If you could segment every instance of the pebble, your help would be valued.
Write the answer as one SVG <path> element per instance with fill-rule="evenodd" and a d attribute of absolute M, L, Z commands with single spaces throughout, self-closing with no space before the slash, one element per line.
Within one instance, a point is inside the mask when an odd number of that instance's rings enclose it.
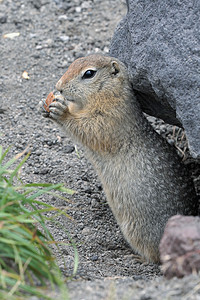
<path fill-rule="evenodd" d="M 58 65 L 56 65 L 60 68 L 67 68 L 69 65 L 68 61 L 64 60 L 62 63 L 58 63 Z"/>
<path fill-rule="evenodd" d="M 84 229 L 83 227 L 82 234 L 86 235 L 89 235 L 91 233 L 91 229 L 89 227 L 85 227 Z"/>
<path fill-rule="evenodd" d="M 42 175 L 45 175 L 49 173 L 50 170 L 47 168 L 43 168 L 45 169 L 42 169 L 38 172 Z"/>
<path fill-rule="evenodd" d="M 53 145 L 53 141 L 47 141 L 47 145 L 50 146 L 52 146 Z"/>
<path fill-rule="evenodd" d="M 1 14 L 0 15 L 0 23 L 3 24 L 7 22 L 7 15 Z"/>
<path fill-rule="evenodd" d="M 82 9 L 81 7 L 76 7 L 75 10 L 77 13 L 81 13 Z"/>
<path fill-rule="evenodd" d="M 85 1 L 81 4 L 81 8 L 86 9 L 90 8 L 92 4 L 91 5 L 90 1 Z"/>
<path fill-rule="evenodd" d="M 32 0 L 31 2 L 36 9 L 40 9 L 42 5 L 41 0 Z"/>
<path fill-rule="evenodd" d="M 75 147 L 70 145 L 66 145 L 66 147 L 65 145 L 63 149 L 62 149 L 64 153 L 70 153 L 74 152 L 75 148 Z"/>
<path fill-rule="evenodd" d="M 66 2 L 68 1 L 54 0 L 54 3 L 55 1 L 57 5 L 62 9 L 66 11 L 67 11 L 71 8 L 73 4 L 71 2 L 73 1 Z"/>
<path fill-rule="evenodd" d="M 40 156 L 42 153 L 42 151 L 40 150 L 38 150 L 34 153 L 38 156 Z"/>
<path fill-rule="evenodd" d="M 33 171 L 33 174 L 39 174 L 39 169 L 37 168 L 36 170 L 36 167 Z"/>
<path fill-rule="evenodd" d="M 174 140 L 173 139 L 169 139 L 167 140 L 169 144 L 173 146 L 174 144 Z"/>
<path fill-rule="evenodd" d="M 40 57 L 40 55 L 38 54 L 32 54 L 31 56 L 35 59 L 39 59 Z"/>
<path fill-rule="evenodd" d="M 161 133 L 165 133 L 167 130 L 166 126 L 165 125 L 161 125 L 160 127 L 160 131 Z"/>
<path fill-rule="evenodd" d="M 44 48 L 42 45 L 38 45 L 34 48 L 37 50 L 40 50 Z"/>
<path fill-rule="evenodd" d="M 69 36 L 65 35 L 61 36 L 59 36 L 59 39 L 63 42 L 68 42 L 69 40 Z"/>
<path fill-rule="evenodd" d="M 98 259 L 98 256 L 96 255 L 94 255 L 90 257 L 90 260 L 95 261 L 99 260 Z"/>
<path fill-rule="evenodd" d="M 96 208 L 99 207 L 99 204 L 97 200 L 96 199 L 92 199 L 91 202 L 91 206 L 92 208 Z"/>
<path fill-rule="evenodd" d="M 69 18 L 65 15 L 59 15 L 58 18 L 58 20 L 63 21 L 65 21 Z"/>

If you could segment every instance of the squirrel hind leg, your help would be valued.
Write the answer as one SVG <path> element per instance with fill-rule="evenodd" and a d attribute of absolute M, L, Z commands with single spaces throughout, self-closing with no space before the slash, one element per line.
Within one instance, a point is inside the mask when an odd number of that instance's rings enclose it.
<path fill-rule="evenodd" d="M 146 251 L 144 252 L 144 256 L 145 260 L 149 262 L 149 263 L 153 263 L 160 264 L 160 259 L 159 248 L 157 247 L 151 247 L 147 249 L 145 249 Z"/>

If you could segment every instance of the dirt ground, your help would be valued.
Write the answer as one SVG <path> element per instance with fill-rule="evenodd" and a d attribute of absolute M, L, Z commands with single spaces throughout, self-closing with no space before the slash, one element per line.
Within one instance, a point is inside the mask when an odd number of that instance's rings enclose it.
<path fill-rule="evenodd" d="M 53 224 L 48 224 L 55 239 L 68 243 L 68 233 L 77 245 L 79 257 L 79 263 L 77 273 L 73 280 L 67 282 L 69 290 L 70 300 L 92 300 L 139 299 L 143 300 L 154 299 L 200 299 L 200 281 L 198 276 L 194 275 L 181 279 L 166 280 L 162 276 L 159 266 L 139 261 L 124 240 L 108 206 L 100 183 L 92 167 L 86 159 L 80 145 L 75 145 L 48 119 L 43 118 L 37 110 L 38 103 L 43 98 L 54 88 L 56 82 L 66 70 L 70 63 L 77 57 L 100 51 L 104 53 L 108 53 L 110 40 L 116 26 L 126 12 L 126 5 L 124 0 L 75 0 L 71 1 L 51 0 L 0 0 L 0 48 L 1 58 L 0 81 L 0 143 L 5 148 L 12 145 L 10 156 L 20 152 L 28 146 L 31 150 L 31 155 L 22 170 L 21 179 L 26 182 L 49 182 L 54 183 L 65 182 L 65 186 L 77 191 L 74 195 L 70 197 L 71 203 L 49 196 L 44 196 L 43 200 L 64 210 L 68 208 L 68 213 L 72 219 L 60 215 L 59 220 L 64 228 L 60 228 Z M 62 246 L 60 252 L 54 251 L 61 269 L 65 276 L 72 275 L 74 266 L 74 251 L 72 246 Z M 28 74 L 28 79 L 21 76 L 25 70 Z M 10 38 L 9 33 L 16 33 L 15 37 Z M 59 299 L 59 294 L 55 294 L 55 299 Z"/>

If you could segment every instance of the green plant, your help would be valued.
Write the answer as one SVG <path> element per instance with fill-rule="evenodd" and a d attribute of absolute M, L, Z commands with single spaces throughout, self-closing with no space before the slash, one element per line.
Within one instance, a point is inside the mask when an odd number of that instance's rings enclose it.
<path fill-rule="evenodd" d="M 44 294 L 44 287 L 50 282 L 52 288 L 58 286 L 63 294 L 63 299 L 67 299 L 65 284 L 60 271 L 49 247 L 49 244 L 55 243 L 58 248 L 58 244 L 54 240 L 45 223 L 48 219 L 43 213 L 55 210 L 57 214 L 67 214 L 67 213 L 41 201 L 37 200 L 39 196 L 45 193 L 55 194 L 55 190 L 73 195 L 73 191 L 65 188 L 62 184 L 38 184 L 34 183 L 28 184 L 23 184 L 19 178 L 18 175 L 20 169 L 30 154 L 27 154 L 17 165 L 16 162 L 24 153 L 20 153 L 3 164 L 9 150 L 8 148 L 4 153 L 0 145 L 0 299 L 22 299 L 23 295 L 35 295 L 44 299 L 50 299 L 52 298 Z M 78 260 L 76 251 L 74 272 L 76 271 Z M 67 200 L 67 199 L 56 193 L 57 197 Z M 14 165 L 14 169 L 9 169 Z"/>

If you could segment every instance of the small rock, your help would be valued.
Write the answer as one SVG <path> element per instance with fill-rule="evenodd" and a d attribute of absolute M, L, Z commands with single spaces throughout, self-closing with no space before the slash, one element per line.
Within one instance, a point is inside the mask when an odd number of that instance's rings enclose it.
<path fill-rule="evenodd" d="M 81 176 L 81 179 L 84 181 L 89 181 L 86 173 L 85 175 Z"/>
<path fill-rule="evenodd" d="M 92 255 L 90 258 L 90 260 L 95 261 L 97 261 L 98 260 L 98 256 L 96 255 Z"/>
<path fill-rule="evenodd" d="M 33 170 L 33 174 L 39 174 L 39 170 L 40 169 L 36 168 Z"/>
<path fill-rule="evenodd" d="M 183 216 L 177 215 L 170 218 L 166 225 L 164 233 L 159 247 L 163 273 L 169 279 L 173 277 L 181 278 L 192 273 L 197 273 L 200 269 L 200 218 L 191 216 Z"/>
<path fill-rule="evenodd" d="M 150 300 L 153 298 L 145 293 L 147 292 L 145 291 L 144 291 L 140 298 L 140 300 Z"/>
<path fill-rule="evenodd" d="M 73 55 L 75 58 L 75 59 L 83 57 L 85 55 L 81 52 L 77 52 L 75 51 L 74 50 Z"/>
<path fill-rule="evenodd" d="M 67 68 L 69 65 L 68 61 L 64 60 L 63 62 L 58 64 L 58 67 L 61 68 Z"/>
<path fill-rule="evenodd" d="M 76 147 L 69 145 L 65 145 L 67 146 L 63 147 L 63 152 L 66 153 L 70 153 L 74 152 L 75 148 Z"/>
<path fill-rule="evenodd" d="M 54 0 L 54 1 L 58 7 L 66 11 L 67 11 L 71 8 L 73 4 L 72 5 L 71 1 L 59 0 Z"/>
<path fill-rule="evenodd" d="M 41 45 L 36 45 L 35 49 L 38 50 L 44 49 L 43 48 L 43 46 Z"/>
<path fill-rule="evenodd" d="M 54 145 L 53 144 L 53 141 L 49 140 L 48 142 L 47 140 L 47 145 L 50 146 Z"/>
<path fill-rule="evenodd" d="M 103 50 L 105 53 L 109 53 L 109 49 L 106 45 L 103 49 Z"/>
<path fill-rule="evenodd" d="M 59 36 L 59 39 L 63 42 L 68 42 L 69 40 L 69 36 Z"/>
<path fill-rule="evenodd" d="M 174 139 L 167 139 L 168 143 L 173 146 L 174 144 Z"/>
<path fill-rule="evenodd" d="M 39 174 L 43 175 L 47 175 L 45 174 L 49 173 L 49 169 L 48 168 L 44 168 L 39 170 Z"/>
<path fill-rule="evenodd" d="M 167 130 L 165 125 L 161 125 L 160 128 L 161 133 L 165 133 Z"/>
<path fill-rule="evenodd" d="M 75 10 L 77 13 L 81 13 L 82 9 L 81 7 L 76 7 Z"/>
<path fill-rule="evenodd" d="M 89 227 L 85 227 L 84 229 L 83 227 L 82 233 L 83 235 L 87 235 L 91 234 L 91 229 Z"/>
<path fill-rule="evenodd" d="M 6 110 L 7 109 L 0 108 L 0 114 L 3 114 Z"/>
<path fill-rule="evenodd" d="M 69 18 L 65 15 L 60 15 L 59 17 L 58 15 L 58 20 L 63 21 L 65 21 Z"/>
<path fill-rule="evenodd" d="M 30 55 L 35 59 L 39 59 L 40 57 L 40 55 L 38 54 L 32 54 L 34 55 Z"/>
<path fill-rule="evenodd" d="M 96 199 L 92 199 L 91 202 L 91 208 L 95 208 L 99 207 L 99 203 Z"/>
<path fill-rule="evenodd" d="M 97 183 L 96 185 L 99 191 L 102 191 L 103 187 L 102 189 L 102 184 L 101 183 Z"/>
<path fill-rule="evenodd" d="M 69 255 L 69 251 L 68 250 L 64 248 L 65 249 L 62 249 L 63 254 L 65 255 Z"/>
<path fill-rule="evenodd" d="M 38 156 L 40 156 L 42 153 L 42 151 L 40 150 L 36 150 L 35 154 Z"/>
<path fill-rule="evenodd" d="M 7 16 L 3 14 L 0 14 L 0 23 L 3 24 L 7 22 Z"/>
<path fill-rule="evenodd" d="M 92 190 L 90 186 L 86 184 L 83 186 L 83 190 L 85 194 L 86 193 L 91 194 L 92 192 Z"/>
<path fill-rule="evenodd" d="M 85 1 L 81 4 L 81 8 L 86 9 L 90 8 L 91 7 L 91 3 L 87 1 Z"/>
<path fill-rule="evenodd" d="M 42 5 L 41 0 L 32 0 L 31 2 L 36 9 L 40 9 Z"/>

